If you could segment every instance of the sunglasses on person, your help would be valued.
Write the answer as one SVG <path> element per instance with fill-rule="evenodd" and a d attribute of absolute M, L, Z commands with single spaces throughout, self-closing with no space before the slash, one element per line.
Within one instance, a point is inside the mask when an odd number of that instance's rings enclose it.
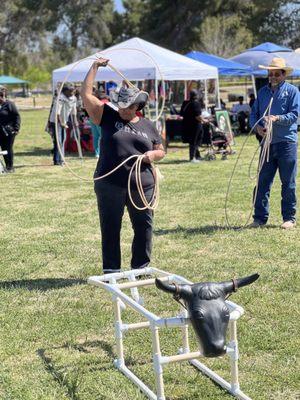
<path fill-rule="evenodd" d="M 282 74 L 282 72 L 269 72 L 268 76 L 270 77 L 274 77 L 272 76 L 276 77 L 280 77 Z"/>

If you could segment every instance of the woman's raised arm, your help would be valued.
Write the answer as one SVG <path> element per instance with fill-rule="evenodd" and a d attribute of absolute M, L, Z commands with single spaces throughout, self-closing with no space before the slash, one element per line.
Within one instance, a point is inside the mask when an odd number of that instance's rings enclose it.
<path fill-rule="evenodd" d="M 104 105 L 98 98 L 93 95 L 93 84 L 99 67 L 104 67 L 108 65 L 109 60 L 102 58 L 100 58 L 94 62 L 91 67 L 83 82 L 81 90 L 81 95 L 83 100 L 83 104 L 87 112 L 93 123 L 99 125 L 101 121 Z"/>

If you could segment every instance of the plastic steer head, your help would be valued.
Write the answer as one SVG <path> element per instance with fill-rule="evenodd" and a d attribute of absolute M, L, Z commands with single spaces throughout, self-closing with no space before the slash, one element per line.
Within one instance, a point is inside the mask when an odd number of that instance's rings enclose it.
<path fill-rule="evenodd" d="M 172 294 L 176 300 L 182 299 L 184 302 L 189 313 L 192 325 L 194 329 L 200 345 L 202 354 L 206 357 L 217 357 L 226 354 L 226 344 L 225 346 L 226 335 L 230 314 L 229 309 L 225 301 L 226 297 L 241 287 L 251 284 L 260 277 L 257 273 L 247 277 L 219 283 L 211 282 L 198 283 L 189 285 L 187 284 L 171 284 L 163 282 L 157 278 L 156 283 L 157 288 L 164 291 Z"/>

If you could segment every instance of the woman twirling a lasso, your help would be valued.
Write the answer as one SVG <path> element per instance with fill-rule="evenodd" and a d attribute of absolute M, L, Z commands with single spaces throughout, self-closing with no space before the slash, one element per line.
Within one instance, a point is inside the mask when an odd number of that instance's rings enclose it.
<path fill-rule="evenodd" d="M 128 176 L 134 160 L 130 160 L 112 174 L 100 180 L 96 179 L 112 170 L 129 157 L 135 155 L 144 155 L 140 176 L 144 194 L 148 202 L 152 198 L 154 189 L 154 178 L 151 163 L 162 159 L 165 154 L 160 135 L 152 122 L 135 114 L 144 107 L 148 99 L 148 94 L 134 87 L 119 87 L 111 93 L 110 97 L 112 105 L 103 103 L 92 94 L 93 82 L 100 67 L 106 67 L 109 60 L 100 57 L 91 67 L 83 83 L 81 94 L 83 99 L 84 105 L 90 117 L 94 123 L 100 125 L 102 129 L 101 148 L 101 156 L 98 162 L 95 173 L 95 190 L 97 198 L 102 239 L 103 273 L 119 272 L 121 268 L 120 234 L 123 214 L 126 205 L 129 214 L 134 232 L 132 247 L 131 269 L 135 269 L 147 267 L 150 262 L 152 243 L 153 210 L 149 209 L 138 210 L 130 200 L 128 190 Z M 141 199 L 137 189 L 136 175 L 132 173 L 130 182 L 132 199 L 136 205 L 141 205 Z M 113 106 L 119 107 L 117 111 Z"/>

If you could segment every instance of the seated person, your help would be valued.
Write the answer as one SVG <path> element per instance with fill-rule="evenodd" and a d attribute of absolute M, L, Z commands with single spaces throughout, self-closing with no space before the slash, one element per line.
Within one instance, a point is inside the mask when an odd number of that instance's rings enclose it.
<path fill-rule="evenodd" d="M 208 111 L 204 110 L 201 113 L 202 133 L 201 141 L 201 145 L 210 145 L 211 143 L 210 125 L 213 120 L 213 116 Z"/>
<path fill-rule="evenodd" d="M 251 109 L 249 105 L 245 103 L 243 103 L 244 99 L 243 96 L 239 96 L 238 99 L 239 103 L 236 104 L 232 106 L 231 112 L 236 115 L 239 123 L 239 127 L 242 134 L 243 133 L 247 132 L 247 121 L 251 111 Z"/>

